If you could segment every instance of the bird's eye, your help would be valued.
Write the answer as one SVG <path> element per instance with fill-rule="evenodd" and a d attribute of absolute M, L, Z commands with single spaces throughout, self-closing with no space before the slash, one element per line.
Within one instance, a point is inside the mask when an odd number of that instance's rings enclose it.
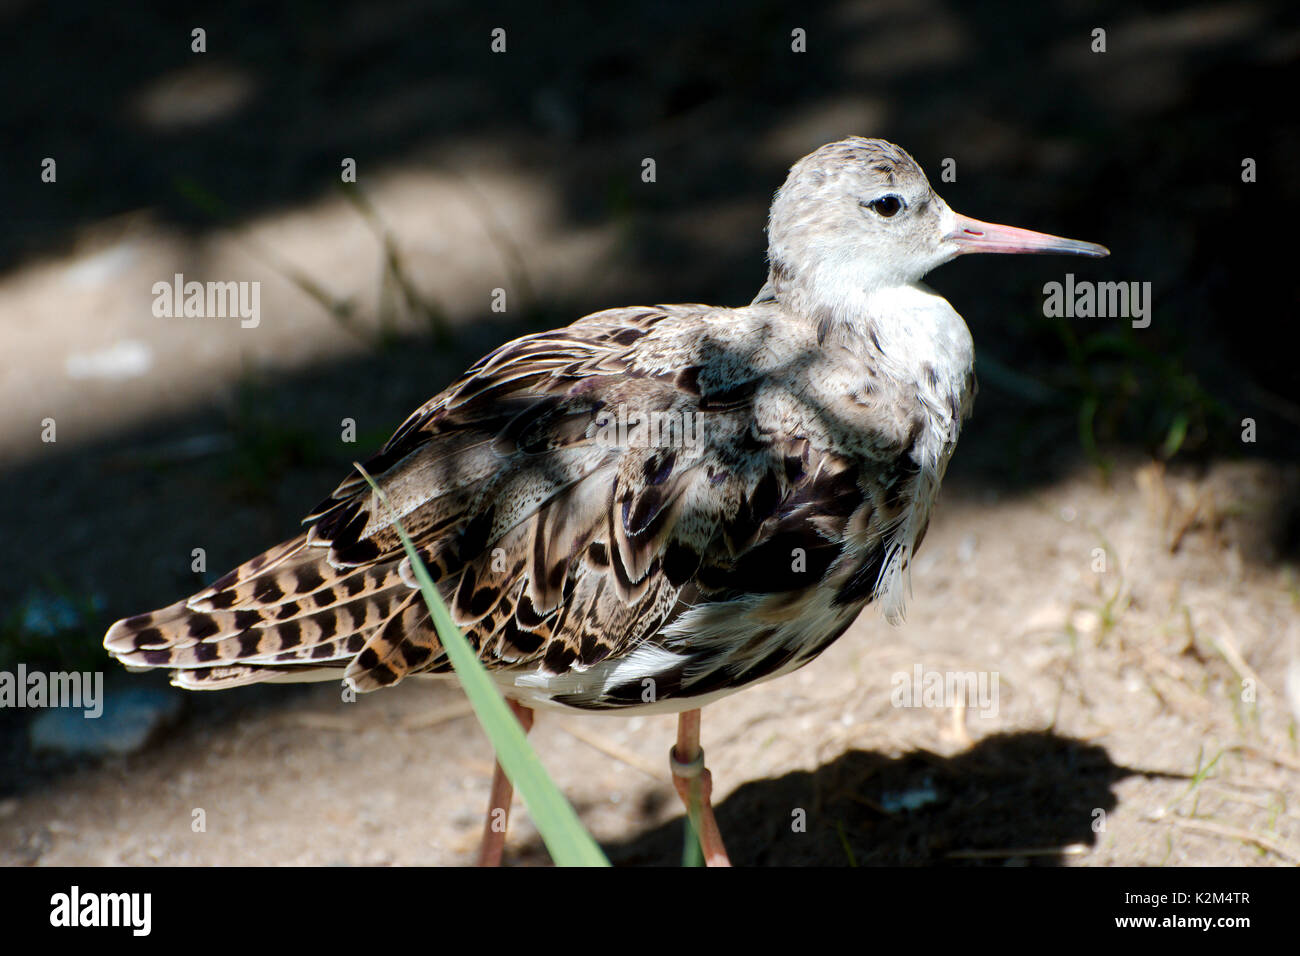
<path fill-rule="evenodd" d="M 884 196 L 872 201 L 863 201 L 859 204 L 870 209 L 877 214 L 885 218 L 890 218 L 896 215 L 904 206 L 902 199 L 898 196 L 893 194 Z"/>

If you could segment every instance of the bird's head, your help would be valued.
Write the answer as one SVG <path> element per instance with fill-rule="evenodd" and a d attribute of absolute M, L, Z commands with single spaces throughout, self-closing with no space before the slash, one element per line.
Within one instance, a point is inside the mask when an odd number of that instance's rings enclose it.
<path fill-rule="evenodd" d="M 853 137 L 823 146 L 797 162 L 772 202 L 768 228 L 770 273 L 769 285 L 779 289 L 800 286 L 829 303 L 838 298 L 916 282 L 929 271 L 959 255 L 975 252 L 1002 253 L 1058 253 L 1099 257 L 1110 254 L 1104 246 L 979 221 L 955 213 L 934 191 L 920 166 L 905 150 L 884 140 Z"/>

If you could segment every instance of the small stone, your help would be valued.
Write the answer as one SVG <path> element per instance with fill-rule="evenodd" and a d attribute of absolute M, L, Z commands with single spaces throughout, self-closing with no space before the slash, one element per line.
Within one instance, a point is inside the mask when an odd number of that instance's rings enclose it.
<path fill-rule="evenodd" d="M 1071 626 L 1080 637 L 1091 638 L 1100 633 L 1102 625 L 1102 618 L 1095 610 L 1087 609 L 1081 609 L 1074 612 L 1070 619 Z"/>
<path fill-rule="evenodd" d="M 87 717 L 84 708 L 56 708 L 44 712 L 31 723 L 28 729 L 29 742 L 33 750 L 54 752 L 70 756 L 106 756 L 130 754 L 142 749 L 157 731 L 174 720 L 181 710 L 180 695 L 151 688 L 136 687 L 104 691 L 102 713 L 96 718 Z"/>

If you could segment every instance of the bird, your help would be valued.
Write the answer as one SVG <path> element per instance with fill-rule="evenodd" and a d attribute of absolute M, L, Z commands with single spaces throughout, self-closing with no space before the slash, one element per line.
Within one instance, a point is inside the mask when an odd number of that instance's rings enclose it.
<path fill-rule="evenodd" d="M 685 304 L 614 308 L 502 344 L 408 417 L 385 444 L 304 518 L 304 529 L 173 605 L 113 623 L 103 643 L 129 669 L 165 669 L 182 689 L 221 689 L 262 681 L 343 680 L 360 693 L 389 687 L 411 676 L 449 676 L 451 667 L 396 532 L 400 520 L 470 644 L 527 731 L 537 708 L 625 714 L 677 713 L 678 734 L 669 756 L 674 786 L 692 816 L 707 865 L 730 865 L 711 807 L 712 782 L 700 743 L 701 708 L 748 686 L 787 674 L 817 658 L 872 603 L 895 625 L 904 615 L 911 561 L 925 536 L 944 474 L 976 393 L 973 338 L 958 312 L 920 279 L 936 267 L 966 253 L 1049 253 L 1106 257 L 1101 245 L 973 220 L 950 209 L 906 150 L 883 139 L 853 136 L 822 146 L 796 162 L 770 204 L 766 281 L 748 306 Z M 479 863 L 500 863 L 505 834 L 491 817 L 508 811 L 513 789 L 497 763 Z"/>

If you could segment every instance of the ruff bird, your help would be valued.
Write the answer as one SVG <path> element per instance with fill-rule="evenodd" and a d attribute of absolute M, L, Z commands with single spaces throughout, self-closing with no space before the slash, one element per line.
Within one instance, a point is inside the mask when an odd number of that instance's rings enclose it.
<path fill-rule="evenodd" d="M 303 533 L 245 562 L 190 598 L 113 624 L 104 646 L 130 668 L 167 668 L 180 688 L 221 689 L 262 681 L 345 680 L 362 692 L 388 687 L 411 675 L 448 675 L 451 669 L 400 543 L 393 518 L 401 519 L 463 631 L 527 730 L 537 707 L 625 713 L 676 712 L 680 731 L 669 758 L 674 784 L 696 823 L 707 863 L 726 864 L 700 745 L 700 707 L 747 686 L 786 674 L 820 655 L 874 601 L 891 623 L 902 620 L 908 565 L 925 535 L 935 498 L 975 391 L 973 339 L 958 312 L 919 281 L 928 271 L 966 252 L 1108 255 L 1102 246 L 974 220 L 952 212 L 905 150 L 884 140 L 853 137 L 821 147 L 795 164 L 770 205 L 767 281 L 751 304 L 740 309 L 691 304 L 611 309 L 503 344 L 411 415 L 365 465 L 392 504 L 386 508 L 355 469 L 306 519 Z M 489 812 L 508 810 L 512 790 L 498 763 Z M 499 862 L 505 832 L 488 825 L 479 861 Z"/>

